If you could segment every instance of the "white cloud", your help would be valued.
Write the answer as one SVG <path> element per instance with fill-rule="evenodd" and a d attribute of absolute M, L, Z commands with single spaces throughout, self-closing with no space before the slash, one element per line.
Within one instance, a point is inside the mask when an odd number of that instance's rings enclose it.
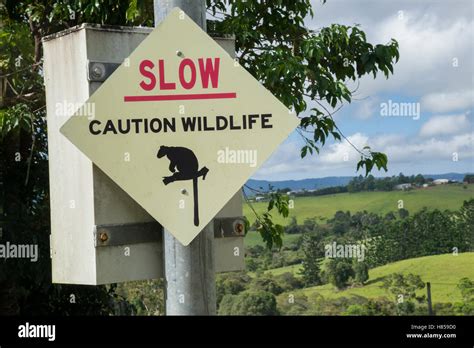
<path fill-rule="evenodd" d="M 302 178 L 319 177 L 324 176 L 324 173 L 349 167 L 354 171 L 357 162 L 360 158 L 356 150 L 349 144 L 346 141 L 328 144 L 320 149 L 320 154 L 308 155 L 304 158 L 300 158 L 300 150 L 304 142 L 286 140 L 270 158 L 258 171 L 254 176 L 255 179 L 262 179 L 271 180 L 277 178 L 281 179 L 286 178 Z M 359 133 L 347 137 L 358 148 L 364 147 L 367 143 L 368 137 Z"/>
<path fill-rule="evenodd" d="M 372 43 L 387 43 L 392 37 L 399 42 L 400 60 L 394 67 L 394 75 L 387 80 L 382 74 L 374 80 L 371 75 L 362 78 L 358 94 L 363 97 L 375 95 L 381 92 L 400 93 L 410 96 L 420 96 L 431 93 L 439 93 L 472 88 L 472 71 L 473 67 L 472 54 L 474 47 L 474 34 L 472 29 L 474 22 L 472 15 L 472 1 L 433 2 L 429 4 L 424 1 L 381 1 L 367 0 L 349 1 L 333 0 L 322 6 L 317 5 L 318 1 L 313 2 L 316 7 L 316 19 L 307 22 L 313 29 L 333 23 L 352 25 L 358 22 L 367 34 L 368 41 Z M 403 11 L 403 18 L 400 20 L 399 11 Z M 459 63 L 453 67 L 454 58 Z"/>
<path fill-rule="evenodd" d="M 465 113 L 461 115 L 457 115 L 435 116 L 430 118 L 427 122 L 423 124 L 420 131 L 420 135 L 424 137 L 430 137 L 439 135 L 443 135 L 458 134 L 463 133 L 470 128 L 470 123 Z"/>
<path fill-rule="evenodd" d="M 426 163 L 435 160 L 451 160 L 454 153 L 457 153 L 460 158 L 473 158 L 473 133 L 464 133 L 466 134 L 457 135 L 447 139 L 438 139 L 432 138 L 420 141 L 398 143 L 389 145 L 383 149 L 388 156 L 390 161 L 401 163 L 413 162 Z"/>
<path fill-rule="evenodd" d="M 399 42 L 400 60 L 395 66 L 393 75 L 387 80 L 381 76 L 375 80 L 366 77 L 361 85 L 361 92 L 369 95 L 383 91 L 397 92 L 415 96 L 438 91 L 448 91 L 460 88 L 469 88 L 473 85 L 470 73 L 473 65 L 471 61 L 473 36 L 472 31 L 467 29 L 474 24 L 473 20 L 460 19 L 447 27 L 439 24 L 443 19 L 437 14 L 406 13 L 406 20 L 400 20 L 394 16 L 378 24 L 377 36 L 376 42 L 385 42 L 393 36 Z M 453 67 L 453 61 L 455 57 L 460 64 Z"/>
<path fill-rule="evenodd" d="M 449 112 L 453 111 L 466 109 L 474 106 L 474 91 L 471 89 L 467 89 L 465 90 L 442 93 L 432 93 L 424 96 L 421 100 L 421 105 L 423 109 L 428 111 L 441 113 L 442 112 Z"/>
<path fill-rule="evenodd" d="M 372 141 L 374 150 L 380 151 L 377 149 L 384 149 L 393 144 L 402 144 L 406 143 L 406 136 L 401 134 L 384 134 L 374 138 Z"/>
<path fill-rule="evenodd" d="M 374 171 L 373 175 L 393 175 L 402 172 L 406 174 L 412 174 L 416 173 L 431 174 L 435 172 L 448 172 L 453 171 L 464 172 L 473 171 L 474 143 L 474 133 L 466 129 L 466 133 L 438 139 L 432 138 L 409 137 L 402 134 L 385 134 L 371 138 L 361 133 L 355 133 L 347 138 L 359 149 L 368 144 L 372 149 L 386 153 L 389 160 L 388 173 Z M 320 155 L 308 156 L 302 160 L 299 155 L 301 144 L 291 141 L 283 144 L 256 174 L 253 178 L 271 180 L 311 178 L 329 176 L 358 175 L 354 169 L 361 156 L 346 141 L 330 144 L 321 149 Z M 459 161 L 452 161 L 455 153 Z M 438 163 L 434 168 L 433 163 Z"/>
<path fill-rule="evenodd" d="M 347 141 L 343 140 L 342 142 L 339 142 L 328 145 L 327 148 L 323 148 L 321 152 L 319 157 L 318 162 L 324 165 L 328 165 L 345 166 L 345 162 L 349 162 L 354 163 L 355 159 L 360 157 L 357 152 Z M 356 133 L 348 137 L 348 139 L 356 148 L 361 149 L 368 144 L 368 137 L 360 133 Z"/>
<path fill-rule="evenodd" d="M 472 0 L 441 1 L 387 0 L 332 0 L 323 5 L 317 0 L 312 0 L 316 18 L 306 20 L 306 24 L 314 30 L 335 23 L 351 25 L 359 23 L 371 44 L 387 43 L 390 38 L 395 38 L 400 44 L 400 60 L 395 66 L 394 75 L 387 80 L 381 75 L 374 80 L 370 75 L 361 80 L 355 98 L 371 97 L 354 103 L 335 115 L 337 124 L 351 134 L 349 140 L 360 148 L 367 144 L 374 150 L 387 153 L 389 160 L 389 175 L 401 173 L 410 174 L 422 173 L 426 174 L 474 171 L 474 135 L 469 113 L 462 113 L 473 107 L 473 66 L 474 38 L 472 10 Z M 361 157 L 348 143 L 329 143 L 321 149 L 320 154 L 301 159 L 299 155 L 302 144 L 293 138 L 282 145 L 255 176 L 262 179 L 296 179 L 327 176 L 355 175 L 356 164 Z M 440 115 L 432 117 L 417 130 L 419 123 L 405 130 L 393 119 L 394 130 L 386 128 L 388 123 L 370 116 L 380 101 L 390 99 L 402 102 L 420 102 L 423 119 L 429 112 Z M 341 124 L 349 114 L 364 122 L 351 120 L 346 124 Z M 394 134 L 373 135 L 379 132 L 396 131 L 400 133 Z M 459 161 L 453 161 L 453 152 L 459 156 Z M 385 175 L 385 172 L 374 172 L 374 175 Z M 403 19 L 399 19 L 399 11 L 403 11 Z M 371 135 L 357 132 L 362 129 Z M 350 90 L 356 86 L 349 85 Z"/>
<path fill-rule="evenodd" d="M 357 102 L 357 108 L 355 112 L 355 116 L 358 118 L 363 120 L 371 118 L 376 112 L 379 113 L 379 107 L 377 98 L 368 98 Z"/>

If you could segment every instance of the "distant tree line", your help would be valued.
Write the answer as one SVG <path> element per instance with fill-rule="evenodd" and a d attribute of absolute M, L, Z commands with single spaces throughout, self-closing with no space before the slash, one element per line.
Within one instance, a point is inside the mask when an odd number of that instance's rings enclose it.
<path fill-rule="evenodd" d="M 294 192 L 288 187 L 276 190 L 279 193 L 287 193 L 298 197 L 303 196 L 318 196 L 348 192 L 375 191 L 393 191 L 397 185 L 404 184 L 410 184 L 415 187 L 419 187 L 426 183 L 432 185 L 434 178 L 426 178 L 421 174 L 406 176 L 402 173 L 397 176 L 376 178 L 372 175 L 365 177 L 361 175 L 353 178 L 349 182 L 346 186 L 337 186 L 329 187 L 313 190 L 305 190 Z M 474 182 L 474 174 L 466 174 L 462 182 L 469 184 Z"/>
<path fill-rule="evenodd" d="M 319 196 L 332 194 L 343 193 L 348 192 L 348 187 L 346 186 L 336 186 L 332 187 L 328 187 L 316 190 L 310 191 L 306 191 L 298 192 L 293 195 L 297 196 Z"/>
<path fill-rule="evenodd" d="M 465 175 L 465 176 L 463 180 L 463 182 L 469 184 L 473 184 L 474 182 L 474 174 L 469 174 Z"/>
<path fill-rule="evenodd" d="M 403 175 L 401 172 L 398 176 L 387 177 L 381 178 L 376 178 L 371 175 L 364 177 L 362 175 L 355 177 L 348 183 L 347 188 L 348 192 L 373 191 L 392 191 L 397 185 L 402 184 L 411 184 L 415 186 L 419 186 L 434 181 L 430 178 L 425 178 L 422 174 L 407 176 Z"/>

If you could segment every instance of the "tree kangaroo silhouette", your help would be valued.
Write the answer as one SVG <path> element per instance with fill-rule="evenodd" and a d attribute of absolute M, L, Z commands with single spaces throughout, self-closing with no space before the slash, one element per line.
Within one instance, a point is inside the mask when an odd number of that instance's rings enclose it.
<path fill-rule="evenodd" d="M 166 156 L 170 162 L 169 170 L 173 175 L 163 177 L 163 183 L 166 185 L 173 182 L 178 181 L 193 180 L 193 190 L 194 212 L 194 225 L 199 226 L 198 190 L 198 178 L 202 176 L 204 181 L 209 170 L 208 168 L 204 167 L 198 170 L 199 166 L 198 159 L 192 150 L 184 147 L 170 147 L 162 145 L 159 149 L 157 156 L 159 159 Z"/>

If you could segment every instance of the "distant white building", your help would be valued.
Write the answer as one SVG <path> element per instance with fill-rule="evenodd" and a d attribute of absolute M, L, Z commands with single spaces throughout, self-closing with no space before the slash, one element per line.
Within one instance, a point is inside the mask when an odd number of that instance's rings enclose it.
<path fill-rule="evenodd" d="M 395 186 L 395 189 L 398 190 L 407 190 L 411 188 L 412 188 L 412 184 L 410 183 L 403 183 L 405 184 L 400 184 Z"/>
<path fill-rule="evenodd" d="M 447 184 L 449 183 L 449 180 L 447 179 L 437 179 L 432 182 L 436 185 Z"/>
<path fill-rule="evenodd" d="M 299 194 L 303 192 L 302 190 L 293 190 L 295 191 L 290 191 L 286 194 L 291 195 Z"/>
<path fill-rule="evenodd" d="M 264 201 L 265 199 L 265 197 L 261 196 L 256 196 L 255 199 L 256 202 Z"/>

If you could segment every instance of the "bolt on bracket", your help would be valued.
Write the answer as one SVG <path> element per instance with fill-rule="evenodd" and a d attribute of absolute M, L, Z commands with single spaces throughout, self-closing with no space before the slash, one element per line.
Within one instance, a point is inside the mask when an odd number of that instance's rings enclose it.
<path fill-rule="evenodd" d="M 120 65 L 120 63 L 100 62 L 92 61 L 88 61 L 88 67 L 87 72 L 88 80 L 91 82 L 104 82 Z"/>
<path fill-rule="evenodd" d="M 97 225 L 94 229 L 94 243 L 95 247 L 104 247 L 126 245 L 130 245 L 142 243 L 162 242 L 163 228 L 158 222 L 145 222 L 143 223 L 109 224 Z M 213 219 L 214 227 L 214 238 L 240 237 L 244 237 L 245 233 L 245 221 L 243 217 L 227 217 L 225 218 L 217 218 Z"/>

